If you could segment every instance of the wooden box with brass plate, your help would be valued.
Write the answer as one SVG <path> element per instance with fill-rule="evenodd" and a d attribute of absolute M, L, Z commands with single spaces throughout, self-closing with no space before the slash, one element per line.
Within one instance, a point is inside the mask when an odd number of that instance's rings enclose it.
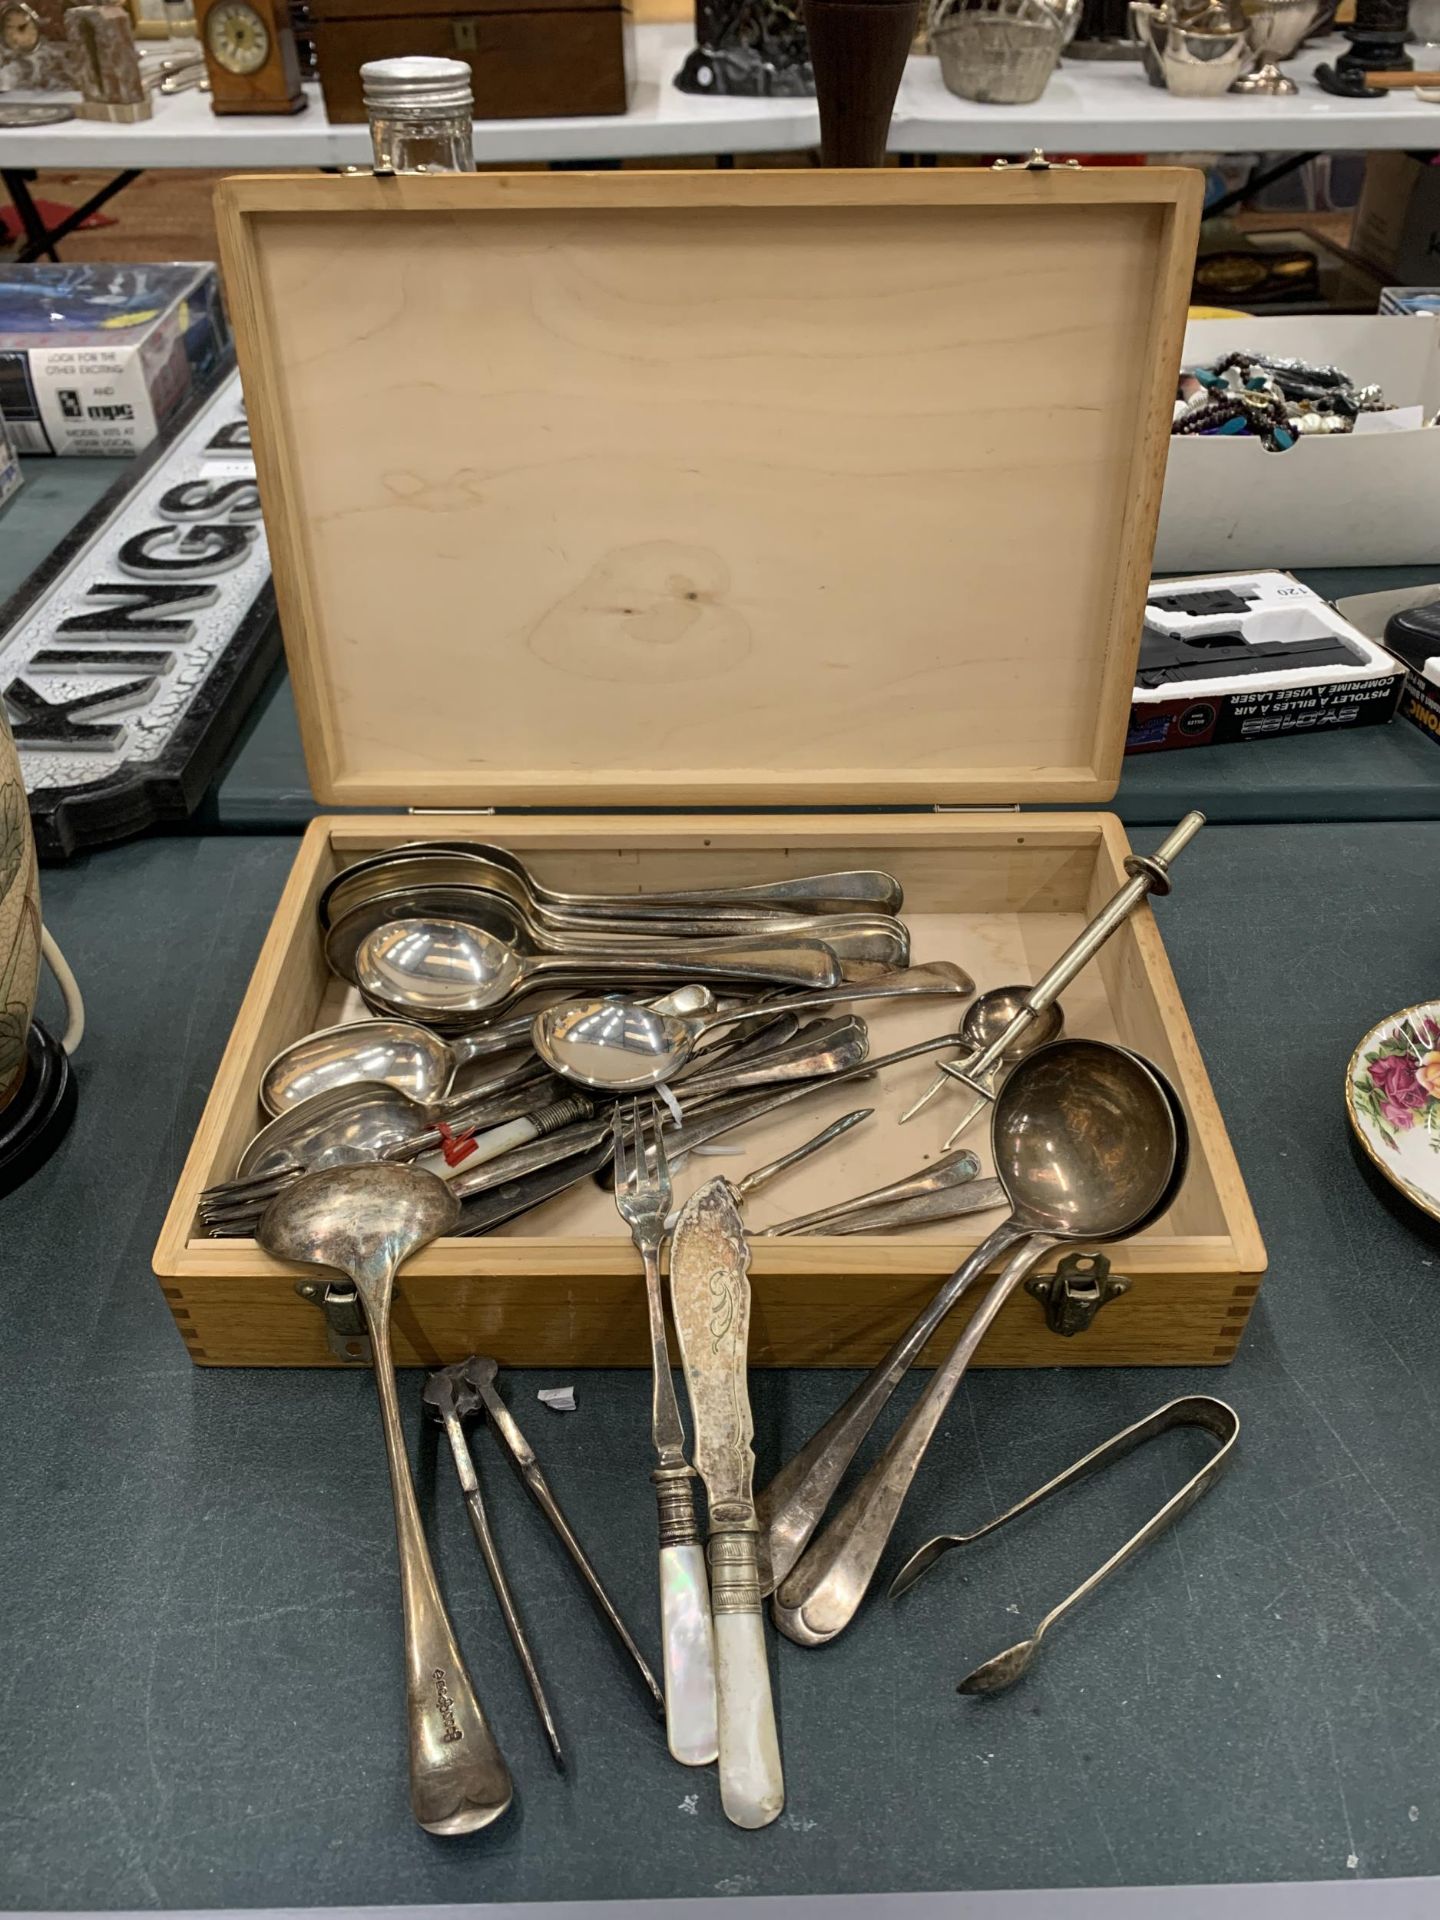
<path fill-rule="evenodd" d="M 455 58 L 470 66 L 475 116 L 481 119 L 626 113 L 632 84 L 631 15 L 623 0 L 311 0 L 317 68 L 328 117 L 333 123 L 365 121 L 360 66 L 375 59 L 418 55 Z"/>
<path fill-rule="evenodd" d="M 287 0 L 198 0 L 196 14 L 210 82 L 212 110 L 217 114 L 298 113 L 306 104 Z"/>
<path fill-rule="evenodd" d="M 152 105 L 140 68 L 127 7 L 117 4 L 73 5 L 64 16 L 75 80 L 83 96 L 80 112 L 83 118 L 129 123 L 152 117 Z"/>

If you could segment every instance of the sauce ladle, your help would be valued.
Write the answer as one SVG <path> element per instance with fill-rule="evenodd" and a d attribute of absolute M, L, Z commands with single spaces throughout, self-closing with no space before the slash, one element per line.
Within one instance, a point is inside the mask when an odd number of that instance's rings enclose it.
<path fill-rule="evenodd" d="M 685 1015 L 665 1006 L 595 998 L 556 1003 L 535 1015 L 530 1033 L 535 1051 L 556 1075 L 591 1089 L 607 1092 L 642 1090 L 672 1079 L 690 1062 L 700 1040 L 715 1030 L 750 1020 L 773 1018 L 777 1011 L 793 1012 L 838 1006 L 859 1001 L 939 995 L 960 998 L 970 989 L 967 976 L 941 962 L 934 966 L 911 968 L 869 985 L 846 985 L 777 1003 L 702 1015 Z M 973 1007 L 967 1011 L 961 1038 L 968 1038 Z"/>
<path fill-rule="evenodd" d="M 574 957 L 522 955 L 504 941 L 457 920 L 437 919 L 398 919 L 368 934 L 356 954 L 356 981 L 368 1001 L 403 1017 L 439 1016 L 448 1023 L 494 1010 L 549 982 L 741 981 L 816 989 L 839 985 L 841 969 L 833 953 L 819 942 L 805 942 L 779 950 L 754 944 L 721 957 L 714 952 L 662 958 L 619 951 Z"/>
<path fill-rule="evenodd" d="M 416 1168 L 372 1165 L 332 1169 L 303 1176 L 271 1203 L 259 1222 L 258 1241 L 274 1257 L 334 1269 L 351 1278 L 368 1327 L 393 1499 L 403 1607 L 409 1765 L 412 1811 L 425 1831 L 446 1836 L 477 1831 L 499 1818 L 512 1802 L 512 1779 L 478 1700 L 438 1587 L 414 1493 L 399 1412 L 390 1336 L 390 1317 L 396 1273 L 409 1257 L 458 1224 L 460 1206 L 441 1180 Z"/>
<path fill-rule="evenodd" d="M 1036 1051 L 1016 1065 L 996 1101 L 992 1139 L 996 1171 L 1013 1211 L 950 1277 L 881 1363 L 770 1483 L 756 1503 L 776 1597 L 775 1624 L 801 1644 L 819 1644 L 841 1631 L 859 1605 L 928 1443 L 979 1342 L 1010 1294 L 1048 1250 L 1069 1240 L 1113 1241 L 1138 1231 L 1169 1204 L 1183 1176 L 1188 1134 L 1177 1098 L 1157 1070 L 1123 1048 L 1092 1040 L 1068 1040 Z M 1002 1256 L 1007 1263 L 967 1327 L 964 1336 L 824 1535 L 805 1551 L 843 1474 L 895 1387 L 965 1290 Z"/>

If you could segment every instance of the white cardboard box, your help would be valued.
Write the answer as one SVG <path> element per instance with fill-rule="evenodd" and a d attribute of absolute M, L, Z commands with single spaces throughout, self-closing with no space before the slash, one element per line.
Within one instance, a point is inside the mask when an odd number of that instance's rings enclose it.
<path fill-rule="evenodd" d="M 1434 564 L 1440 557 L 1440 428 L 1420 426 L 1402 430 L 1302 437 L 1291 450 L 1273 454 L 1252 437 L 1172 437 L 1154 564 L 1157 572 L 1236 571 L 1241 569 Z M 1440 314 L 1378 317 L 1321 316 L 1193 321 L 1186 330 L 1184 364 L 1209 364 L 1233 349 L 1244 348 L 1338 365 L 1362 383 L 1378 382 L 1393 406 L 1421 406 L 1428 420 L 1440 409 Z"/>

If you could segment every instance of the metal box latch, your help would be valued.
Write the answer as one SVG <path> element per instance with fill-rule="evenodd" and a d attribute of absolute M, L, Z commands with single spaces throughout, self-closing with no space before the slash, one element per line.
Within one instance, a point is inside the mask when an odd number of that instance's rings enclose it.
<path fill-rule="evenodd" d="M 317 1280 L 304 1280 L 295 1282 L 295 1293 L 320 1309 L 325 1319 L 327 1346 L 335 1358 L 347 1364 L 371 1365 L 372 1348 L 363 1311 L 354 1287 Z"/>
<path fill-rule="evenodd" d="M 1109 1260 L 1103 1254 L 1071 1252 L 1061 1260 L 1053 1276 L 1033 1277 L 1025 1282 L 1026 1290 L 1043 1305 L 1048 1329 L 1061 1336 L 1070 1337 L 1088 1330 L 1096 1315 L 1105 1304 L 1129 1290 L 1132 1282 L 1127 1278 L 1111 1275 Z"/>

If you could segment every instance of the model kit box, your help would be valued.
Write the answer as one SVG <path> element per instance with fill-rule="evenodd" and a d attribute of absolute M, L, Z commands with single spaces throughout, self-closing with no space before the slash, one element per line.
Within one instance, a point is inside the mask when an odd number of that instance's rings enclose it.
<path fill-rule="evenodd" d="M 1288 573 L 1264 572 L 1154 581 L 1149 590 L 1126 747 L 1127 754 L 1260 739 L 1297 732 L 1334 731 L 1387 722 L 1395 715 L 1402 680 L 1391 654 L 1343 618 L 1332 605 Z"/>
<path fill-rule="evenodd" d="M 83 265 L 0 265 L 0 401 L 16 450 L 23 455 L 128 456 L 145 448 L 196 387 L 205 385 L 228 347 L 229 335 L 216 270 L 210 263 Z"/>

